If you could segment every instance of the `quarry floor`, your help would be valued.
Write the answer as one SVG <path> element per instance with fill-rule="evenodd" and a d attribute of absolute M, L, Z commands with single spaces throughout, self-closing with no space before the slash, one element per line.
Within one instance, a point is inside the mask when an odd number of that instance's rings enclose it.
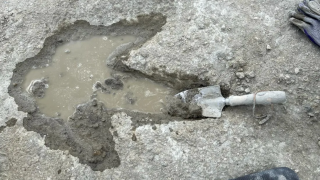
<path fill-rule="evenodd" d="M 31 1 L 5 0 L 0 3 L 0 179 L 217 179 L 228 179 L 259 171 L 276 167 L 288 167 L 296 171 L 300 179 L 309 180 L 320 179 L 320 133 L 319 128 L 320 104 L 320 49 L 309 41 L 301 31 L 288 22 L 289 15 L 296 7 L 298 0 L 289 0 L 285 1 L 267 0 L 254 1 L 250 0 L 227 1 L 193 0 L 188 1 L 176 0 L 122 0 L 97 1 L 83 0 Z M 49 57 L 60 43 L 78 40 L 91 35 L 133 35 L 139 37 L 136 43 L 119 48 L 105 61 L 118 70 L 124 70 L 150 79 L 166 85 L 178 91 L 209 85 L 221 85 L 223 95 L 240 95 L 270 90 L 281 90 L 287 92 L 286 104 L 261 107 L 256 107 L 256 115 L 268 115 L 272 118 L 263 123 L 252 115 L 252 106 L 228 107 L 223 110 L 221 118 L 208 118 L 184 119 L 163 114 L 151 114 L 126 110 L 104 110 L 104 105 L 93 101 L 81 105 L 70 122 L 66 123 L 55 118 L 40 116 L 32 99 L 26 95 L 20 87 L 21 79 L 26 68 L 31 68 L 33 64 L 44 65 L 50 61 Z M 85 118 L 87 111 L 96 115 L 94 123 Z M 93 135 L 88 137 L 82 133 Z"/>

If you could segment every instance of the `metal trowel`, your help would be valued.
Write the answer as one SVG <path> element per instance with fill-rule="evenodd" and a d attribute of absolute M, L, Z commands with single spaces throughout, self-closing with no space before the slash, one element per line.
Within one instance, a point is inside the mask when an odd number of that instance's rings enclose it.
<path fill-rule="evenodd" d="M 214 86 L 211 86 L 193 89 L 187 90 L 179 93 L 174 96 L 174 98 L 169 101 L 168 112 L 170 115 L 183 117 L 184 118 L 209 117 L 221 117 L 222 108 L 226 105 L 232 106 L 243 105 L 251 105 L 255 104 L 264 105 L 279 103 L 284 103 L 286 100 L 286 95 L 284 91 L 267 91 L 259 92 L 255 94 L 251 94 L 240 96 L 231 96 L 225 99 L 221 94 L 220 88 L 219 84 Z"/>

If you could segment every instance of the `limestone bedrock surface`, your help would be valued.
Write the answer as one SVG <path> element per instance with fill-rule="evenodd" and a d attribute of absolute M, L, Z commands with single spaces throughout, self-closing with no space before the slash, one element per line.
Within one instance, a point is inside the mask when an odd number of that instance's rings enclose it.
<path fill-rule="evenodd" d="M 320 90 L 319 85 L 320 50 L 305 37 L 303 33 L 288 22 L 290 11 L 295 9 L 299 0 L 277 1 L 253 1 L 249 0 L 233 1 L 211 1 L 207 0 L 173 1 L 169 0 L 99 1 L 80 0 L 76 1 L 24 1 L 0 1 L 0 125 L 3 126 L 14 117 L 18 120 L 15 126 L 4 128 L 0 134 L 0 179 L 150 179 L 155 177 L 159 179 L 228 179 L 278 166 L 286 166 L 295 170 L 301 179 L 316 179 L 320 177 L 319 160 L 319 114 Z M 199 79 L 200 85 L 219 84 L 227 94 L 241 94 L 248 88 L 253 92 L 268 90 L 285 90 L 288 94 L 288 101 L 284 106 L 264 107 L 256 107 L 256 114 L 270 113 L 272 117 L 268 122 L 260 126 L 257 119 L 252 118 L 252 107 L 228 108 L 220 119 L 209 119 L 181 121 L 170 121 L 169 123 L 144 125 L 132 129 L 134 118 L 123 112 L 112 115 L 112 131 L 116 150 L 122 163 L 118 167 L 100 172 L 92 171 L 89 166 L 81 164 L 77 158 L 70 155 L 68 151 L 52 150 L 44 145 L 45 139 L 35 132 L 25 130 L 22 124 L 26 113 L 19 111 L 14 99 L 8 94 L 8 87 L 16 64 L 36 55 L 42 48 L 46 38 L 79 20 L 84 20 L 93 25 L 108 26 L 126 18 L 128 23 L 134 23 L 139 14 L 160 13 L 167 17 L 166 23 L 158 33 L 140 47 L 131 51 L 127 60 L 122 63 L 130 68 L 165 81 L 167 77 L 176 80 L 176 89 L 187 89 L 178 81 L 185 82 L 190 79 Z M 240 79 L 235 74 L 240 72 L 246 75 Z"/>

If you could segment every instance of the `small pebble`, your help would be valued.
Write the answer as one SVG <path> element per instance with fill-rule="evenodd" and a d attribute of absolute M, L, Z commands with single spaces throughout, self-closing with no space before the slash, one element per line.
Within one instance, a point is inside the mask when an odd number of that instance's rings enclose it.
<path fill-rule="evenodd" d="M 320 146 L 320 141 L 318 141 L 318 145 Z"/>
<path fill-rule="evenodd" d="M 231 52 L 230 51 L 227 55 L 226 59 L 229 60 L 233 59 L 233 53 Z"/>
<path fill-rule="evenodd" d="M 290 77 L 287 73 L 284 77 L 286 81 L 287 80 L 291 78 Z"/>
<path fill-rule="evenodd" d="M 259 125 L 263 125 L 264 124 L 268 121 L 269 121 L 269 120 L 271 117 L 271 115 L 267 115 L 266 117 L 259 121 Z"/>
<path fill-rule="evenodd" d="M 227 56 L 226 59 L 228 60 L 230 60 L 234 57 L 230 56 Z"/>
<path fill-rule="evenodd" d="M 133 134 L 132 137 L 132 141 L 137 141 L 137 138 L 135 134 Z"/>
<path fill-rule="evenodd" d="M 242 59 L 238 61 L 239 65 L 242 67 L 246 66 L 247 64 L 248 63 L 244 60 Z"/>
<path fill-rule="evenodd" d="M 92 102 L 92 106 L 97 106 L 97 99 L 93 99 Z"/>
<path fill-rule="evenodd" d="M 244 92 L 245 90 L 243 87 L 239 86 L 235 89 L 237 92 Z"/>
<path fill-rule="evenodd" d="M 226 28 L 227 27 L 223 24 L 221 28 L 222 31 L 223 29 L 223 32 Z"/>
<path fill-rule="evenodd" d="M 71 51 L 68 49 L 67 48 L 64 52 L 67 54 L 69 54 Z"/>
<path fill-rule="evenodd" d="M 248 72 L 246 72 L 245 75 L 250 78 L 254 78 L 255 77 L 255 73 L 252 71 Z"/>
<path fill-rule="evenodd" d="M 271 50 L 272 49 L 270 45 L 268 43 L 266 47 L 267 50 Z"/>
<path fill-rule="evenodd" d="M 314 117 L 314 113 L 309 112 L 308 114 L 310 117 Z"/>
<path fill-rule="evenodd" d="M 246 93 L 250 93 L 251 92 L 250 88 L 246 88 L 245 91 Z"/>
<path fill-rule="evenodd" d="M 243 79 L 245 76 L 246 75 L 242 72 L 237 72 L 236 75 L 239 79 Z"/>
<path fill-rule="evenodd" d="M 279 76 L 280 79 L 284 79 L 284 74 L 281 73 Z"/>
<path fill-rule="evenodd" d="M 306 82 L 308 81 L 308 76 L 305 76 L 301 79 Z"/>
<path fill-rule="evenodd" d="M 298 74 L 300 72 L 300 68 L 295 68 L 294 72 L 295 70 L 295 74 Z"/>

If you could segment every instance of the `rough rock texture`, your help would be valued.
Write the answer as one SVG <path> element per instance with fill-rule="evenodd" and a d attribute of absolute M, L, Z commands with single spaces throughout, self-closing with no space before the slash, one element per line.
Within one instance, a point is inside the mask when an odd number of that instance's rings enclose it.
<path fill-rule="evenodd" d="M 270 0 L 252 1 L 248 0 L 228 1 L 193 0 L 187 1 L 178 0 L 92 1 L 87 0 L 72 1 L 29 1 L 0 1 L 0 126 L 6 126 L 6 122 L 14 118 L 18 120 L 14 126 L 4 128 L 0 134 L 0 179 L 153 179 L 227 179 L 278 166 L 286 166 L 295 170 L 301 179 L 316 179 L 320 177 L 319 161 L 320 157 L 319 143 L 320 133 L 319 129 L 320 77 L 320 49 L 309 41 L 298 29 L 289 24 L 288 15 L 299 1 L 295 0 L 282 1 Z M 253 92 L 268 90 L 283 90 L 287 92 L 288 101 L 284 106 L 258 107 L 256 113 L 271 114 L 273 118 L 261 126 L 252 116 L 252 107 L 238 107 L 226 108 L 221 118 L 183 121 L 172 120 L 168 123 L 144 125 L 132 129 L 132 117 L 125 113 L 119 113 L 112 116 L 112 132 L 115 147 L 121 162 L 119 166 L 102 172 L 94 171 L 88 166 L 81 163 L 67 151 L 53 150 L 45 146 L 45 136 L 41 137 L 38 133 L 26 130 L 22 125 L 26 113 L 19 111 L 14 99 L 7 93 L 11 78 L 16 64 L 36 55 L 43 46 L 45 39 L 61 29 L 78 20 L 84 20 L 93 25 L 103 25 L 108 26 L 123 19 L 134 22 L 139 14 L 160 13 L 167 17 L 166 23 L 159 32 L 141 47 L 130 52 L 128 60 L 123 62 L 129 67 L 154 77 L 175 79 L 182 82 L 200 80 L 198 85 L 221 84 L 224 95 L 235 94 L 243 94 L 247 88 Z M 171 84 L 177 88 L 188 88 L 180 84 Z M 152 122 L 152 118 L 140 121 Z"/>

